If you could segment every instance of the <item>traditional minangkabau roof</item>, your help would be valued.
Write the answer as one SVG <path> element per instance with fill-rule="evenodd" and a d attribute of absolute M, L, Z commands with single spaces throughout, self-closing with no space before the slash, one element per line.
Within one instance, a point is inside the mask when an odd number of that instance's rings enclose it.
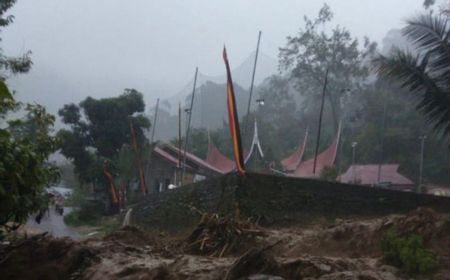
<path fill-rule="evenodd" d="M 251 157 L 252 157 L 253 153 L 257 153 L 261 159 L 264 159 L 264 155 L 262 150 L 258 135 L 257 121 L 255 119 L 254 126 L 254 131 L 253 138 L 250 150 L 248 154 L 246 155 L 245 159 L 245 163 L 247 163 Z"/>
<path fill-rule="evenodd" d="M 308 130 L 307 128 L 303 141 L 291 155 L 283 160 L 280 161 L 284 171 L 288 172 L 292 172 L 295 171 L 301 162 L 305 149 L 308 136 Z"/>
<path fill-rule="evenodd" d="M 308 160 L 301 162 L 298 166 L 295 171 L 287 175 L 294 177 L 298 177 L 319 178 L 324 168 L 333 166 L 336 158 L 340 139 L 341 128 L 341 124 L 339 124 L 338 132 L 333 142 L 328 146 L 326 150 L 325 150 L 317 156 L 315 174 L 314 171 L 314 157 Z"/>
<path fill-rule="evenodd" d="M 174 166 L 181 166 L 182 162 L 179 162 L 177 158 L 168 153 L 162 149 L 158 147 L 155 147 L 153 151 L 153 153 L 161 158 L 166 161 L 170 163 L 174 164 Z M 192 169 L 192 167 L 188 165 L 185 166 L 189 169 Z"/>
<path fill-rule="evenodd" d="M 338 181 L 345 183 L 357 183 L 363 185 L 368 185 L 372 186 L 378 184 L 378 172 L 380 165 L 376 164 L 370 164 L 366 165 L 351 165 L 345 173 L 339 176 Z M 381 164 L 380 183 L 389 183 L 396 186 L 413 186 L 414 184 L 412 181 L 399 173 L 398 172 L 399 164 Z"/>
<path fill-rule="evenodd" d="M 208 137 L 208 149 L 207 156 L 205 161 L 212 166 L 219 170 L 224 174 L 228 173 L 236 169 L 236 165 L 234 161 L 231 160 L 221 153 L 217 147 L 215 146 L 210 137 Z"/>
<path fill-rule="evenodd" d="M 194 164 L 204 169 L 205 171 L 209 171 L 214 173 L 223 174 L 221 170 L 212 165 L 200 158 L 188 152 L 186 152 L 186 157 L 187 161 L 191 161 L 190 165 Z M 166 143 L 163 147 L 163 149 L 170 153 L 171 152 L 175 154 L 181 153 L 182 158 L 184 155 L 184 150 L 181 150 L 174 146 L 168 143 Z"/>

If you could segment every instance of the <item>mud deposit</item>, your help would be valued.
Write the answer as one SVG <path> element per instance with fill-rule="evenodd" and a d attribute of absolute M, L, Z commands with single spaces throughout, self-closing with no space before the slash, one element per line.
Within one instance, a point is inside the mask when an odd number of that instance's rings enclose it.
<path fill-rule="evenodd" d="M 37 236 L 25 240 L 21 240 L 0 248 L 0 279 L 413 279 L 450 279 L 450 215 L 439 214 L 429 209 L 420 208 L 405 215 L 394 215 L 373 219 L 338 219 L 332 222 L 323 222 L 307 226 L 293 225 L 288 228 L 257 228 L 258 234 L 248 241 L 252 248 L 242 246 L 221 255 L 207 250 L 193 252 L 190 246 L 190 235 L 169 236 L 157 233 L 150 234 L 133 227 L 126 227 L 102 239 L 90 239 L 78 242 L 69 239 Z M 419 277 L 408 275 L 396 268 L 383 263 L 379 244 L 386 231 L 393 228 L 401 234 L 420 234 L 424 239 L 426 247 L 439 255 L 440 269 L 435 275 Z"/>

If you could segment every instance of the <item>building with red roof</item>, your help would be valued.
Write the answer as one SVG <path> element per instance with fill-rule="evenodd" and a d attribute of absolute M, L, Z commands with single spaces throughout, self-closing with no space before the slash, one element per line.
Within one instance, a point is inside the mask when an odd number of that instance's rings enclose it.
<path fill-rule="evenodd" d="M 402 190 L 413 191 L 415 184 L 409 179 L 403 175 L 398 172 L 399 164 L 385 164 L 381 165 L 375 164 L 368 164 L 366 165 L 351 165 L 346 172 L 339 176 L 338 180 L 343 183 L 349 183 L 362 185 L 369 186 L 382 186 L 398 190 Z M 378 180 L 378 173 L 380 170 L 380 180 Z"/>
<path fill-rule="evenodd" d="M 287 158 L 281 161 L 281 163 L 287 175 L 293 177 L 319 178 L 326 167 L 333 167 L 335 162 L 339 145 L 341 129 L 341 125 L 339 125 L 338 132 L 335 138 L 331 144 L 321 153 L 317 156 L 316 163 L 316 167 L 314 171 L 314 157 L 307 160 L 303 161 L 303 155 L 305 150 L 308 133 L 306 133 L 302 144 Z"/>
<path fill-rule="evenodd" d="M 308 130 L 307 128 L 303 141 L 293 153 L 288 157 L 287 158 L 280 161 L 281 165 L 282 166 L 284 171 L 289 172 L 293 172 L 297 169 L 301 162 L 302 161 L 304 152 L 305 152 L 306 144 L 308 136 Z"/>
<path fill-rule="evenodd" d="M 220 170 L 221 174 L 226 174 L 236 169 L 236 165 L 234 161 L 231 160 L 221 153 L 217 147 L 214 144 L 211 138 L 209 136 L 208 141 L 208 149 L 206 159 L 205 161 L 212 166 L 214 166 L 216 169 Z"/>

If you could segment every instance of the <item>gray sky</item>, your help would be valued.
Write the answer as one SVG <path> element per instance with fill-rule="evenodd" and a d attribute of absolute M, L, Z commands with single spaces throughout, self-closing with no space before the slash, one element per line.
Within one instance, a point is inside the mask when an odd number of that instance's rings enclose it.
<path fill-rule="evenodd" d="M 295 34 L 303 22 L 303 15 L 314 17 L 325 1 L 307 0 L 176 0 L 131 0 L 19 0 L 11 11 L 16 21 L 2 33 L 2 47 L 7 55 L 16 55 L 32 49 L 34 66 L 31 73 L 14 80 L 13 85 L 21 91 L 20 95 L 28 95 L 43 103 L 55 98 L 61 102 L 78 101 L 88 95 L 100 97 L 120 94 L 125 87 L 133 87 L 145 93 L 147 101 L 157 96 L 164 97 L 176 94 L 193 76 L 194 67 L 198 64 L 201 72 L 211 75 L 223 74 L 224 68 L 221 56 L 222 45 L 226 43 L 231 64 L 236 66 L 246 58 L 255 47 L 258 30 L 263 32 L 261 51 L 273 57 L 277 57 L 279 47 L 284 45 L 286 36 Z M 353 34 L 359 37 L 366 35 L 379 43 L 389 29 L 401 27 L 404 19 L 422 9 L 422 0 L 328 0 L 329 4 L 335 14 L 334 22 L 349 29 Z"/>

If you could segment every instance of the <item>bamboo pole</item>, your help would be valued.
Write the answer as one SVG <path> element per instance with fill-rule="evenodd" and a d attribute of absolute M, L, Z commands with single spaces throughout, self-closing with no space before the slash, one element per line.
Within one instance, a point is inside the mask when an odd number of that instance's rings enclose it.
<path fill-rule="evenodd" d="M 325 96 L 326 88 L 328 80 L 328 78 L 329 68 L 327 68 L 323 87 L 321 105 L 319 119 L 318 130 L 316 142 L 315 152 L 314 159 L 313 172 L 314 176 L 316 174 L 316 170 L 317 158 L 320 140 L 321 132 L 322 119 L 324 106 Z"/>
<path fill-rule="evenodd" d="M 188 119 L 188 121 L 186 131 L 184 150 L 183 165 L 183 169 L 181 178 L 181 182 L 183 182 L 186 168 L 186 155 L 188 143 L 188 141 L 190 129 L 191 120 L 195 94 L 197 79 L 198 71 L 198 67 L 196 67 L 194 81 L 192 94 L 191 99 L 190 108 L 188 114 L 189 114 Z"/>
<path fill-rule="evenodd" d="M 248 130 L 249 116 L 252 98 L 253 90 L 254 86 L 254 82 L 256 70 L 257 63 L 259 52 L 260 41 L 262 32 L 260 30 L 259 32 L 257 44 L 255 58 L 254 63 L 252 76 L 248 102 L 246 120 L 245 125 L 244 136 L 244 140 L 246 139 Z"/>

